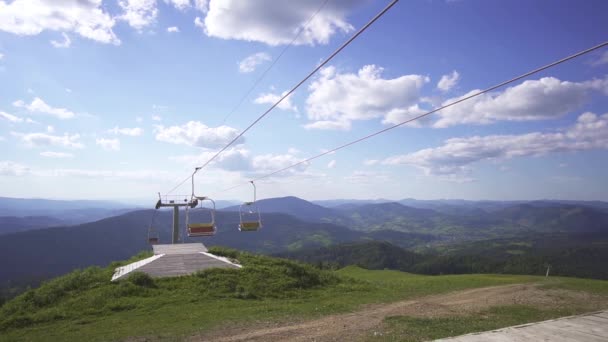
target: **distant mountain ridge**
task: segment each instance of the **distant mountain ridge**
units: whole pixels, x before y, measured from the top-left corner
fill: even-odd
[[[259,208],[261,212],[268,213],[280,213],[287,214],[306,221],[313,222],[321,222],[324,220],[335,216],[339,214],[333,210],[293,196],[286,196],[288,197],[272,198],[259,200],[255,203]],[[240,211],[240,205],[237,206],[233,206],[222,209],[224,211]]]
[[[34,229],[46,228],[56,226],[69,225],[72,223],[52,217],[46,216],[28,216],[24,217],[6,216],[0,216],[0,235],[5,234],[19,232]]]
[[[27,231],[19,233],[0,235],[0,284],[10,280],[42,278],[59,275],[75,269],[93,265],[105,265],[114,260],[122,260],[150,247],[147,242],[147,234],[153,210],[139,210],[93,222],[72,226]],[[216,236],[204,238],[182,238],[186,242],[202,241],[206,246],[219,245],[245,250],[267,253],[277,253],[282,251],[312,248],[353,241],[364,241],[382,239],[407,248],[432,241],[437,238],[430,235],[388,231],[358,232],[335,224],[305,222],[286,214],[266,213],[262,216],[264,227],[258,232],[238,232],[239,219],[237,212],[225,212],[219,211],[216,216],[218,231]],[[164,210],[157,214],[156,225],[159,229],[161,243],[170,243],[172,212]],[[182,211],[181,219],[181,236],[185,237],[184,226],[185,218]],[[201,220],[201,216],[195,213],[191,217],[192,221]]]
[[[379,240],[386,241],[403,248],[426,252],[450,248],[456,244],[492,239],[509,239],[533,234],[582,233],[608,233],[608,212],[592,207],[554,202],[502,203],[484,204],[484,208],[470,207],[466,210],[441,210],[413,207],[394,202],[368,203],[349,207],[342,204],[334,208],[328,208],[294,197],[259,200],[264,228],[255,233],[238,232],[238,205],[217,212],[216,218],[219,228],[218,235],[203,240],[206,245],[223,245],[239,249],[267,253],[293,252],[343,243]],[[143,249],[148,249],[146,237],[153,210],[109,209],[129,212],[88,223],[0,235],[0,284],[8,280],[53,276],[70,271],[74,268],[92,265],[103,265],[113,260],[125,259]],[[170,240],[171,211],[160,210],[157,223],[161,233],[161,244]],[[44,218],[20,218],[29,221],[31,228]],[[88,209],[71,209],[62,212],[86,213]],[[193,212],[192,220],[201,219]],[[184,216],[183,211],[181,219],[183,230]],[[9,224],[16,226],[19,222],[15,221]]]
[[[0,197],[0,234],[31,229],[37,229],[63,225],[66,226],[95,221],[101,219],[122,214],[137,209],[135,206],[112,201],[88,200],[64,200],[32,199]]]
[[[443,201],[455,205],[462,202],[467,202],[465,209],[460,207],[435,209],[407,206],[397,202],[359,203],[355,205],[339,204],[332,208],[326,208],[295,197],[261,199],[258,204],[262,213],[272,212],[288,214],[309,222],[326,222],[336,224],[360,231],[389,230],[438,235],[451,238],[472,240],[501,237],[505,234],[514,235],[533,232],[596,232],[608,230],[608,212],[600,209],[601,202],[595,202],[593,207],[562,203],[557,201],[511,202],[491,202],[487,201],[471,202],[457,200]],[[472,203],[479,203],[480,207],[468,206]],[[238,210],[238,207],[230,207],[225,210]]]

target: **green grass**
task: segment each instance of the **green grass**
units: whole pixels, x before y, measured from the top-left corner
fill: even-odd
[[[92,268],[74,272],[46,283],[37,289],[28,291],[0,307],[0,341],[28,340],[33,341],[59,340],[66,341],[100,341],[125,339],[131,337],[142,337],[158,340],[172,340],[228,326],[253,324],[257,322],[270,320],[280,322],[308,319],[334,313],[353,311],[362,304],[385,302],[478,287],[539,281],[543,278],[529,276],[485,275],[422,276],[395,271],[370,271],[355,267],[348,267],[335,272],[320,270],[308,265],[286,260],[253,255],[225,249],[214,249],[214,253],[237,259],[244,265],[243,269],[213,269],[191,276],[175,278],[152,279],[142,274],[136,274],[124,281],[113,283],[109,281],[116,263],[107,268]],[[566,286],[588,286],[602,290],[604,285],[584,285],[566,280]],[[546,286],[561,286],[557,281]]]
[[[367,340],[374,341],[380,340],[393,341],[425,341],[476,332],[486,331],[511,326],[561,317],[579,313],[576,308],[543,310],[523,305],[511,305],[507,306],[497,306],[484,311],[466,316],[455,316],[435,318],[421,318],[405,316],[393,316],[385,319],[385,330],[382,334],[370,335]]]
[[[586,279],[567,277],[550,277],[546,278],[543,278],[543,288],[549,289],[553,288],[588,292],[601,295],[608,295],[608,281],[604,280]]]
[[[405,299],[472,288],[520,283],[537,282],[543,278],[534,276],[482,274],[433,276],[419,275],[397,271],[388,270],[378,271],[371,271],[354,266],[350,266],[337,271],[338,274],[356,279],[360,281],[362,280],[373,286],[374,290],[370,295],[375,298],[374,301],[387,302],[393,301],[399,299]]]

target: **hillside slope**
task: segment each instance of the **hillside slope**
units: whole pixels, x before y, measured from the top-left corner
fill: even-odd
[[[555,278],[548,281],[537,277],[483,275],[437,276],[419,276],[393,271],[369,271],[353,266],[336,272],[320,270],[310,266],[285,260],[253,255],[232,250],[214,249],[212,253],[238,259],[244,267],[240,269],[210,269],[195,275],[175,278],[153,279],[138,273],[119,283],[109,282],[114,265],[107,268],[90,268],[55,279],[0,306],[0,338],[7,341],[26,340],[31,341],[178,340],[184,339],[215,340],[237,336],[259,336],[262,340],[291,339],[297,336],[320,340],[335,338],[338,333],[358,340],[379,329],[400,328],[386,320],[397,315],[413,315],[423,318],[425,313],[453,314],[451,309],[442,304],[449,302],[458,302],[460,315],[484,315],[493,319],[489,322],[512,322],[508,313],[513,312],[521,323],[598,309],[608,305],[608,282]],[[585,302],[566,288],[575,288],[585,293]],[[442,326],[430,321],[427,327],[436,332]],[[503,309],[498,317],[484,310]],[[520,307],[507,307],[517,299]],[[443,336],[449,336],[450,331],[443,329]],[[467,302],[466,310],[462,310],[462,302]],[[543,286],[525,285],[542,282]]]
[[[105,265],[112,261],[124,259],[142,250],[151,249],[147,242],[147,232],[153,210],[143,210],[80,225],[31,231],[0,236],[0,287],[9,280],[16,284],[66,273],[74,269],[95,265]],[[344,227],[333,224],[304,222],[284,214],[264,214],[263,218],[264,226],[260,231],[252,233],[238,232],[238,214],[234,212],[218,212],[216,218],[218,226],[218,234],[212,237],[193,239],[186,238],[185,241],[201,241],[208,246],[223,245],[244,250],[268,253],[276,253],[288,250],[292,251],[366,239],[383,239],[404,247],[411,247],[416,244],[432,241],[434,237],[428,235],[378,231],[370,233],[353,231]],[[160,230],[161,243],[169,243],[172,214],[168,211],[160,211],[156,223]],[[195,221],[201,218],[195,214],[190,218]],[[184,218],[182,214],[181,221],[183,226]],[[183,229],[180,236],[185,236]]]

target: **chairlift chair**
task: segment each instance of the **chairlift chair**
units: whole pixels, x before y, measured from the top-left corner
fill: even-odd
[[[157,228],[155,226],[155,220],[159,206],[157,204],[157,207],[153,214],[151,222],[148,228],[148,238],[147,240],[150,245],[158,244],[160,241],[159,232]]]
[[[241,205],[239,209],[239,214],[240,222],[238,227],[239,231],[246,232],[256,231],[262,228],[261,215],[258,206],[256,202],[256,187],[253,181],[250,181],[254,189],[254,197],[252,202],[246,202]]]
[[[186,220],[187,232],[189,237],[196,237],[211,236],[215,235],[217,228],[215,222],[215,214],[216,206],[214,201],[207,197],[200,197],[194,196],[191,202],[191,206],[186,207]],[[191,215],[195,213],[201,213],[207,216],[208,219],[202,222],[191,222],[190,214]],[[210,207],[205,207],[202,203],[206,201],[211,202],[212,206]]]

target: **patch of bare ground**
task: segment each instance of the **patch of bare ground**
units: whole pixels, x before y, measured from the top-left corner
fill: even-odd
[[[478,312],[494,306],[520,304],[544,309],[565,307],[574,305],[581,306],[590,311],[608,308],[608,297],[586,293],[559,289],[543,289],[535,284],[519,284],[481,288],[424,297],[387,304],[368,305],[353,313],[332,315],[309,321],[274,324],[266,323],[260,326],[238,327],[226,327],[207,334],[191,336],[187,341],[346,341],[361,340],[371,331],[381,326],[385,317],[403,315],[428,318],[461,315]]]

